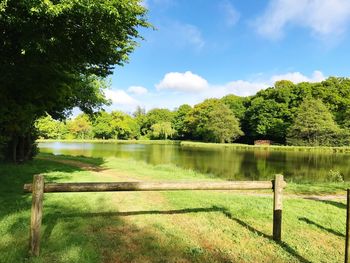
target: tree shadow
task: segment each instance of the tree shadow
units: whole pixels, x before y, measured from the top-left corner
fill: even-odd
[[[30,212],[31,204],[31,193],[24,193],[23,188],[24,184],[28,183],[32,183],[34,174],[47,174],[53,172],[59,172],[45,177],[45,181],[48,182],[70,178],[71,174],[78,171],[83,171],[81,168],[67,164],[61,164],[54,161],[54,155],[45,155],[53,157],[53,160],[44,160],[36,159],[20,164],[1,162],[0,165],[0,222],[4,228],[2,229],[6,234],[10,240],[15,240],[19,237],[23,237],[23,233],[29,233]],[[7,245],[0,247],[0,251],[6,251],[2,253],[10,254],[17,249],[16,245],[12,245],[10,241]],[[96,167],[102,166],[105,161],[101,158],[90,158]],[[17,259],[17,262],[21,262],[22,260]],[[15,258],[14,260],[8,262],[16,262]]]
[[[319,228],[320,229],[335,235],[341,237],[345,237],[345,235],[334,230],[330,228],[325,227],[309,219],[304,217],[297,218],[299,219],[299,220],[311,225],[313,225]]]
[[[115,212],[108,212],[86,213],[54,213],[45,215],[46,219],[44,218],[43,222],[46,226],[45,230],[43,234],[43,240],[49,239],[54,228],[59,220],[65,220],[75,218],[87,218],[89,219],[97,217],[122,217],[144,215],[173,215],[177,214],[198,213],[219,212],[223,212],[223,209],[218,207],[210,207],[206,208],[190,208],[174,210],[155,210],[137,211]]]
[[[275,241],[271,235],[266,234],[255,228],[238,218],[233,216],[227,209],[223,208],[223,214],[228,218],[234,221],[250,231],[250,232],[255,233],[262,237],[271,241],[273,241],[277,244],[288,253],[297,259],[301,262],[306,263],[310,263],[312,262],[308,260],[302,256],[294,249],[284,241]]]

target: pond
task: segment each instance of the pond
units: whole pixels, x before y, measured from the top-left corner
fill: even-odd
[[[350,165],[350,155],[341,153],[303,152],[273,151],[257,149],[245,150],[230,148],[204,148],[176,145],[142,144],[96,143],[47,142],[39,143],[40,151],[46,153],[61,154],[77,156],[98,157],[109,157],[130,158],[143,161],[153,165],[164,164],[172,164],[186,169],[190,169],[222,178],[230,180],[265,180],[273,178],[274,174],[279,173],[283,174],[288,182],[324,182],[337,181],[342,178],[347,181],[349,179]]]

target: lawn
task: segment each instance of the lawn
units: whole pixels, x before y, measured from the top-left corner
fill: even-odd
[[[35,161],[20,165],[0,164],[0,262],[161,262],[342,262],[343,258],[345,225],[345,202],[340,199],[321,201],[296,198],[294,194],[318,194],[341,193],[349,184],[315,185],[289,185],[284,199],[282,241],[278,244],[272,240],[272,194],[253,195],[232,191],[197,191],[151,192],[89,193],[45,193],[42,234],[41,255],[36,258],[28,257],[28,244],[31,196],[22,192],[23,183],[31,182],[33,174],[44,173],[46,181],[63,182],[157,180],[218,180],[207,175],[169,165],[154,166],[133,160],[110,158],[56,157],[48,155],[40,155]]]

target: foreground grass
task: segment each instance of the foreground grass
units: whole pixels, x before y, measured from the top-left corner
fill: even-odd
[[[76,157],[55,157],[41,154],[40,158],[46,158],[84,162],[100,168],[99,173],[84,170],[75,166],[42,159],[38,159],[23,165],[0,164],[0,262],[169,262],[341,262],[343,258],[345,223],[345,203],[339,200],[319,201],[291,198],[284,198],[283,225],[283,243],[276,243],[271,239],[272,219],[272,196],[250,196],[230,191],[136,192],[122,193],[54,193],[45,195],[42,235],[42,248],[40,258],[31,258],[27,256],[30,210],[31,203],[30,195],[21,193],[23,184],[31,181],[33,174],[44,173],[46,181],[62,182],[148,180],[215,180],[205,175],[168,165],[154,166],[132,160],[111,158],[107,159]],[[301,193],[293,187],[285,191],[292,193]],[[318,187],[323,191],[326,185]]]

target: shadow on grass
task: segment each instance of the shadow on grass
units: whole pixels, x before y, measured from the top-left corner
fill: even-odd
[[[27,194],[23,192],[23,186],[27,183],[31,183],[35,174],[45,174],[45,181],[50,182],[58,180],[66,180],[71,178],[71,174],[78,171],[82,171],[82,169],[73,165],[61,164],[54,161],[35,159],[34,160],[19,164],[0,162],[0,234],[5,236],[6,240],[0,247],[0,262],[22,262],[27,253],[27,242],[29,229],[31,202],[31,194]],[[96,167],[100,166],[104,164],[104,160],[100,158],[94,158],[93,162]],[[21,246],[18,242],[25,242],[25,246]],[[45,155],[50,156],[54,159],[54,155]]]
[[[272,236],[264,233],[258,230],[240,219],[233,216],[227,209],[223,208],[222,207],[222,211],[226,217],[234,221],[239,224],[253,233],[255,233],[264,238],[273,241],[277,244],[288,253],[297,259],[301,262],[306,263],[310,263],[312,262],[308,260],[299,254],[296,250],[289,246],[286,242],[280,241],[274,241]]]
[[[49,219],[46,223],[47,226],[44,232],[43,236],[43,240],[48,239],[51,235],[52,231],[59,220],[73,218],[86,218],[90,219],[96,217],[117,217],[115,216],[124,217],[128,216],[147,215],[171,215],[176,214],[197,213],[220,212],[224,211],[218,207],[211,207],[209,208],[191,208],[175,210],[158,210],[140,211],[118,212],[109,212],[87,213],[75,213],[65,214],[61,213],[49,214],[47,215]]]
[[[197,213],[220,212],[230,219],[234,221],[250,231],[257,234],[262,237],[275,242],[283,249],[288,253],[300,261],[300,262],[309,263],[310,261],[303,257],[298,252],[283,241],[277,242],[273,240],[272,236],[266,234],[256,229],[240,219],[235,217],[225,208],[220,207],[216,206],[205,208],[191,208],[176,210],[161,210],[139,211],[115,212],[87,213],[81,213],[59,214],[61,213],[50,214],[48,219],[45,224],[47,225],[43,235],[43,241],[48,241],[55,226],[59,220],[64,220],[78,218],[86,218],[113,217],[121,217],[143,215],[169,215],[176,214]]]
[[[341,237],[345,237],[345,235],[334,230],[330,228],[327,228],[309,219],[304,217],[297,218],[299,219],[299,220],[311,225],[313,225],[319,228],[320,229],[335,235]]]

